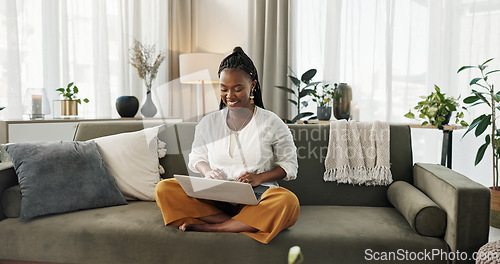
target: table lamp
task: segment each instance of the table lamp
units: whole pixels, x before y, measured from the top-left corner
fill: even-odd
[[[28,115],[30,119],[44,119],[44,116],[50,114],[51,112],[50,106],[46,90],[43,88],[28,88],[24,96],[23,101],[24,114]]]
[[[203,117],[205,114],[205,83],[216,83],[219,81],[218,74],[218,70],[220,63],[225,56],[221,54],[209,53],[188,53],[186,54],[182,54],[179,56],[180,78],[180,82],[184,84],[201,84],[202,96],[202,101]]]

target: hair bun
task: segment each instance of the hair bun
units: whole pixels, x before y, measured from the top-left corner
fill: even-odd
[[[244,53],[243,49],[239,46],[238,46],[233,49],[233,53],[237,53],[236,52],[240,53]]]

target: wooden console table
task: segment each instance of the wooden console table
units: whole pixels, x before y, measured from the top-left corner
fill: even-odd
[[[182,122],[182,119],[173,117],[167,118],[119,118],[97,119],[58,119],[16,120],[0,120],[0,144],[9,143],[31,141],[72,141],[77,125],[81,122],[88,122],[92,121],[97,122],[119,122],[128,121],[147,122],[152,121],[165,120],[168,122]]]
[[[442,129],[443,133],[443,137],[441,157],[441,165],[445,166],[451,169],[452,167],[452,141],[453,131],[466,128],[466,127],[454,125],[444,125]],[[328,124],[332,121],[325,120],[327,121],[317,120],[298,120],[297,123],[302,124]],[[427,125],[409,124],[410,128],[420,128],[433,129],[437,129],[434,125]]]

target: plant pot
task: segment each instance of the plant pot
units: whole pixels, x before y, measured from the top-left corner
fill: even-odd
[[[443,129],[444,124],[445,125],[448,125],[450,121],[452,113],[453,112],[447,112],[449,113],[444,116],[445,118],[445,119],[438,128],[439,129]],[[430,122],[432,126],[433,124],[434,126],[434,122],[433,121]]]
[[[500,189],[494,189],[494,187],[489,187],[491,193],[490,218],[490,226],[498,228],[500,228]]]
[[[135,116],[139,108],[139,103],[138,99],[134,96],[122,96],[117,98],[116,103],[116,107],[117,111],[121,117],[128,118],[126,117],[131,118]]]
[[[61,116],[67,116],[65,117],[72,116],[78,116],[78,101],[74,100],[61,100]]]
[[[317,116],[318,120],[330,120],[332,111],[332,107],[317,107]]]
[[[349,120],[350,116],[350,105],[352,97],[352,90],[350,86],[348,84],[344,83],[340,83],[337,88],[334,94],[336,98],[334,102],[334,114],[335,118],[339,120],[344,119]]]

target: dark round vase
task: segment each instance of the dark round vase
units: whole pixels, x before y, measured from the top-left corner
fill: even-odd
[[[135,117],[136,114],[139,108],[139,103],[138,99],[134,96],[122,96],[116,99],[116,107],[117,111],[121,117]]]

